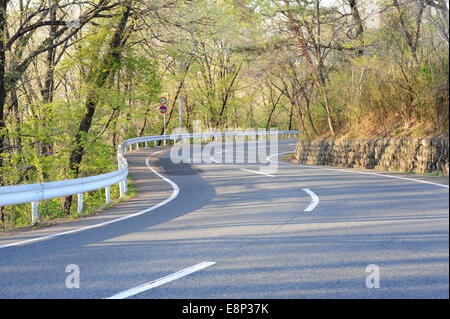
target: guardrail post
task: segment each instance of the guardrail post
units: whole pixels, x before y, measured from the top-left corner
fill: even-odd
[[[124,193],[127,194],[128,192],[127,180],[126,177],[123,181],[124,189]]]
[[[146,140],[145,145],[146,150],[148,147],[148,142]]]
[[[123,188],[123,184],[121,180],[118,184],[119,188],[120,198],[123,198],[124,191]]]
[[[106,204],[110,204],[111,200],[110,195],[110,186],[106,186],[108,187],[105,187],[105,194],[106,200]]]
[[[38,202],[33,202],[31,203],[32,213],[32,224],[34,225],[38,223],[39,221],[38,206]]]
[[[78,203],[77,210],[78,213],[82,213],[83,209],[83,193],[81,193],[77,195],[78,199]]]
[[[139,150],[139,143],[140,142],[136,143],[136,150]]]

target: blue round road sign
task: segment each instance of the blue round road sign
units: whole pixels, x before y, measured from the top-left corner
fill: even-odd
[[[166,114],[167,109],[168,108],[164,105],[161,105],[159,108],[160,112],[164,114],[165,112]]]

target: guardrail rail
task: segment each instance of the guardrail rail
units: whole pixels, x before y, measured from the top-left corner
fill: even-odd
[[[38,202],[54,198],[73,195],[77,195],[77,210],[80,214],[83,210],[83,193],[105,188],[106,205],[110,203],[110,185],[119,184],[120,197],[122,198],[124,194],[128,192],[127,186],[128,164],[124,155],[134,149],[139,150],[142,143],[144,148],[149,148],[148,142],[153,142],[154,147],[158,141],[173,141],[174,144],[176,140],[196,138],[204,139],[211,138],[262,137],[266,138],[274,135],[283,137],[283,135],[289,137],[299,135],[300,131],[274,131],[240,132],[222,132],[206,133],[178,134],[149,136],[129,139],[120,144],[118,148],[117,155],[118,170],[110,173],[87,177],[61,181],[0,187],[0,206],[31,203],[32,224],[39,224]]]

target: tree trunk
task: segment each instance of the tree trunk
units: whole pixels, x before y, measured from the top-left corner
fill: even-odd
[[[270,99],[272,106],[271,110],[268,117],[266,125],[266,131],[268,131],[270,129],[270,125],[273,114],[281,98],[284,93],[284,90],[280,92],[280,94],[277,99],[275,103],[274,102],[273,98],[272,91],[271,87],[269,87],[270,91]]]
[[[46,63],[47,69],[44,80],[44,86],[41,92],[43,103],[44,112],[43,113],[45,117],[48,115],[50,106],[48,104],[53,102],[54,80],[54,68],[55,60],[56,48],[51,48],[47,53],[47,59]],[[42,156],[50,156],[53,152],[53,143],[48,141],[44,141],[42,145]],[[56,11],[54,6],[50,4],[50,21],[56,21]],[[53,39],[54,35],[55,35],[57,26],[51,24],[49,32],[49,38]],[[41,122],[44,127],[47,125],[45,120]],[[51,40],[51,44],[52,46],[55,40]]]
[[[5,82],[5,68],[6,60],[4,40],[5,36],[6,24],[6,11],[8,0],[0,0],[0,187],[4,186],[3,171],[2,173],[3,165],[3,154],[5,145],[4,145],[6,133],[6,128],[4,114],[4,109],[6,97]],[[0,205],[0,218],[2,225],[3,230],[5,218],[4,207]]]
[[[90,128],[99,98],[97,91],[98,88],[102,88],[105,84],[109,76],[113,73],[113,69],[116,64],[120,62],[121,56],[121,50],[126,43],[125,29],[131,10],[131,0],[125,4],[125,11],[121,19],[109,46],[108,52],[104,55],[99,69],[100,71],[92,75],[92,81],[94,85],[89,94],[85,106],[85,111],[75,138],[75,146],[70,156],[69,163],[69,169],[71,176],[75,178],[78,177],[80,165],[83,158],[84,150],[84,142]],[[65,214],[69,214],[72,201],[72,196],[68,196],[63,199],[63,209]]]
[[[291,106],[289,118],[289,124],[288,129],[289,131],[292,130],[293,114],[294,108],[294,104],[291,104]]]
[[[357,2],[357,0],[349,0],[349,5],[351,9],[352,16],[356,31],[355,38],[357,41],[357,49],[355,50],[356,54],[356,56],[362,56],[364,52],[364,42],[363,38],[364,32],[363,22],[359,13]]]
[[[325,80],[322,76],[318,76],[315,68],[310,57],[305,43],[304,36],[302,30],[298,26],[289,9],[289,0],[284,0],[286,7],[286,13],[291,26],[296,36],[303,55],[306,61],[308,67],[313,78],[315,85],[320,89],[323,96],[324,102],[324,106],[327,114],[327,118],[330,131],[333,137],[335,134],[335,132],[332,120],[330,107],[329,106],[327,92],[325,85]]]
[[[215,125],[215,126],[217,129],[219,125],[222,120],[222,117],[225,110],[230,93],[237,77],[240,71],[243,64],[241,63],[240,65],[234,74],[233,77],[226,90],[223,98],[222,101],[221,112],[220,110],[219,118]]]
[[[8,0],[0,0],[0,186],[4,186],[3,175],[1,171],[3,167],[3,156],[5,139],[6,135],[6,127],[4,115],[4,110],[6,98],[5,79],[6,58],[5,49],[5,43],[4,43],[6,27],[6,12]]]

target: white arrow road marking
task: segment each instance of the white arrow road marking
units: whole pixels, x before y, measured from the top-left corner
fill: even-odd
[[[319,198],[315,193],[310,190],[306,188],[302,188],[303,191],[307,193],[311,196],[311,201],[310,205],[303,211],[308,211],[308,212],[313,210],[319,203]]]
[[[119,293],[105,299],[123,299],[157,287],[169,282],[173,281],[208,267],[215,264],[215,262],[209,262],[205,261],[200,263],[193,266],[189,267],[167,276],[161,278],[130,289]]]

